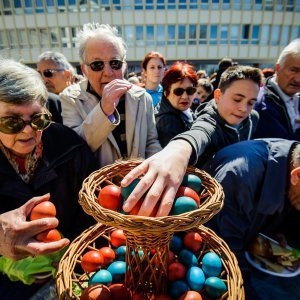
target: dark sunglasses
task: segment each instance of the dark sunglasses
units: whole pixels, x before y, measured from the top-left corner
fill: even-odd
[[[105,62],[108,62],[110,66],[113,70],[118,70],[122,68],[123,62],[123,61],[116,59],[108,61],[98,60],[93,62],[89,64],[87,62],[86,65],[88,66],[94,71],[99,72],[97,71],[102,71],[104,68]]]
[[[190,96],[194,94],[195,93],[197,89],[194,87],[189,87],[185,89],[183,88],[177,87],[179,88],[175,88],[173,91],[173,93],[177,96],[182,96],[184,92],[188,93],[186,94]]]
[[[4,117],[0,118],[0,130],[2,133],[9,134],[15,134],[20,132],[24,129],[26,125],[30,125],[34,130],[43,130],[49,127],[51,123],[51,115],[50,115],[46,113],[40,113],[35,115],[34,115],[31,120],[27,121],[25,121],[20,117],[16,116],[12,116]]]
[[[42,72],[39,71],[40,74],[47,78],[49,78],[53,77],[54,74],[58,72],[65,71],[65,69],[47,69]]]

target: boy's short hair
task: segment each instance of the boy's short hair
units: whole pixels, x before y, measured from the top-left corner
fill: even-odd
[[[197,87],[201,86],[209,95],[213,92],[213,86],[210,81],[211,80],[209,80],[205,78],[202,78],[198,79],[197,83]]]
[[[236,65],[238,66],[233,66],[224,71],[221,77],[218,88],[220,89],[222,93],[224,93],[226,89],[230,87],[232,83],[238,80],[250,80],[257,84],[260,87],[263,81],[263,74],[261,70],[257,68],[248,66]]]

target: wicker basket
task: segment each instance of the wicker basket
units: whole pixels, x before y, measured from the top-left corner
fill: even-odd
[[[82,256],[86,250],[99,249],[99,241],[103,247],[103,245],[110,246],[110,234],[115,228],[106,226],[99,223],[86,230],[71,243],[69,248],[60,261],[56,278],[57,290],[59,299],[81,299],[73,293],[72,287],[75,283],[79,288],[83,290],[86,283],[89,279],[89,274],[83,273],[80,264]],[[213,251],[220,256],[224,267],[220,277],[227,285],[228,291],[223,295],[221,299],[236,300],[244,300],[245,298],[241,273],[238,266],[237,261],[234,255],[230,250],[225,242],[221,239],[211,230],[204,226],[200,226],[192,229],[200,234],[203,240],[203,245],[201,249],[198,253],[199,258],[205,253],[209,251]],[[150,296],[145,295],[145,299],[150,299]]]
[[[118,212],[103,208],[97,201],[98,194],[103,187],[108,184],[115,184],[120,186],[120,182],[127,173],[142,162],[139,160],[131,160],[129,161],[122,161],[105,167],[91,174],[83,183],[82,189],[79,194],[80,203],[86,213],[92,216],[99,222],[105,225],[123,229],[127,239],[127,247],[129,251],[126,262],[129,266],[130,274],[126,279],[126,284],[134,290],[142,289],[144,293],[149,293],[154,290],[159,293],[164,291],[166,285],[167,277],[168,246],[175,231],[185,231],[191,228],[197,227],[212,218],[222,208],[224,197],[223,190],[218,182],[205,172],[193,167],[188,167],[187,173],[196,175],[202,180],[202,190],[200,194],[201,204],[198,209],[183,214],[161,217],[147,217],[131,215],[126,215]],[[147,254],[150,250],[155,251],[156,259],[159,263],[158,268],[152,268],[148,256],[144,255],[142,258],[139,256],[138,249]]]

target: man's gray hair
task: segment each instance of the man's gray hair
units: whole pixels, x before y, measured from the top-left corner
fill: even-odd
[[[63,54],[59,52],[46,51],[39,55],[38,59],[38,63],[42,61],[51,61],[59,68],[66,69],[64,70],[68,70],[72,73],[70,74],[75,76],[76,72],[74,68]]]
[[[281,67],[283,65],[287,57],[291,55],[292,56],[299,56],[300,54],[300,38],[297,38],[288,44],[282,51],[279,56],[279,57],[277,61],[277,65],[278,63]]]
[[[79,32],[77,36],[77,40],[79,44],[79,51],[80,63],[87,63],[86,56],[86,52],[85,54],[86,46],[88,40],[96,38],[98,39],[109,40],[117,44],[120,50],[121,59],[124,60],[126,59],[127,45],[120,35],[119,37],[118,31],[116,27],[112,27],[107,24],[92,23],[88,23],[83,25],[83,29]]]
[[[29,104],[34,102],[38,100],[43,107],[46,103],[48,98],[48,93],[46,88],[39,73],[35,70],[25,65],[10,59],[4,59],[0,58],[0,101],[2,102],[9,103],[14,105],[18,105]]]

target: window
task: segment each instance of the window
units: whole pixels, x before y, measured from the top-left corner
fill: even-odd
[[[273,0],[267,0],[263,1],[266,3],[264,3],[265,5],[264,9],[268,11],[272,11],[273,9]]]
[[[252,8],[252,0],[244,0],[243,3],[244,1],[243,5],[243,9],[246,10],[251,10]]]
[[[280,28],[279,25],[273,25],[272,30],[271,39],[271,43],[269,44],[274,45],[279,45],[280,31],[279,32]]]
[[[40,44],[41,48],[49,48],[49,44],[48,29],[46,28],[40,28],[39,31],[39,36]]]
[[[294,28],[293,26],[292,37],[291,35],[291,40],[298,38],[299,38],[300,34],[300,26],[295,26]]]
[[[117,10],[121,10],[120,0],[112,0],[113,4],[113,9]]]
[[[268,45],[269,41],[270,33],[270,25],[263,25],[262,28],[261,39],[260,41],[262,46]]]
[[[53,28],[49,28],[49,32],[50,38],[51,47],[61,47],[61,42],[60,42],[61,40],[59,36],[59,31],[57,27]]]
[[[135,10],[143,10],[143,0],[135,0]]]
[[[223,2],[222,9],[225,10],[229,10],[231,8],[230,4],[230,0],[223,0]]]
[[[45,1],[39,0],[35,0],[35,9],[36,13],[44,13],[44,4],[43,2]]]
[[[164,0],[157,0],[157,4],[156,8],[159,10],[164,10],[165,9]]]
[[[6,46],[6,41],[5,43],[6,39],[5,36],[4,31],[1,30],[0,33],[0,49],[4,49]]]
[[[189,8],[192,9],[197,9],[198,7],[198,1],[196,0],[190,0],[189,3]]]
[[[178,8],[181,9],[187,9],[187,5],[186,2],[188,1],[184,0],[179,0],[178,3],[179,1]]]
[[[139,46],[143,46],[145,45],[144,40],[144,30],[143,26],[135,26],[136,34],[136,46],[141,47]]]
[[[211,6],[212,10],[219,10],[220,8],[220,1],[218,0],[212,0]]]
[[[18,29],[17,33],[18,35],[18,39],[20,48],[29,48],[27,37],[26,30],[24,29]]]
[[[221,25],[220,28],[220,43],[223,44],[228,44],[228,25]]]
[[[294,0],[287,0],[286,7],[286,11],[293,11],[294,9]],[[300,10],[300,1],[298,0],[297,0],[295,4],[296,6],[296,11],[299,12]]]
[[[262,0],[255,0],[254,3],[254,9],[257,10],[261,11],[262,9]]]
[[[251,44],[258,45],[259,41],[259,36],[260,26],[258,25],[253,25],[252,28],[252,37]]]
[[[3,3],[3,10],[5,15],[10,15],[12,14],[11,9],[11,5],[9,0],[4,0],[2,1]]]
[[[134,26],[129,25],[125,25],[124,28],[124,38],[126,42],[128,47],[133,47],[134,45],[133,27]]]
[[[175,45],[175,25],[168,25],[168,45]]]
[[[147,25],[146,28],[146,45],[149,46],[154,46],[154,26]]]
[[[178,45],[185,45],[186,41],[186,26],[184,25],[178,25]]]
[[[217,44],[218,32],[218,25],[210,25],[210,44]]]
[[[168,3],[167,8],[170,9],[176,9],[176,5],[175,0],[168,0],[167,3]]]
[[[231,44],[238,44],[239,36],[239,25],[233,25],[235,24],[231,25],[230,43]]]
[[[284,1],[282,0],[276,0],[276,11],[280,11],[279,12],[283,11],[284,7]]]
[[[290,26],[286,25],[284,26],[282,26],[281,34],[280,45],[284,45],[284,46],[288,44],[290,40],[289,38],[290,34]]]
[[[157,25],[157,46],[161,46],[165,45],[165,40],[164,25]]]
[[[189,39],[188,44],[191,45],[196,45],[196,25],[194,24],[190,24],[189,27]]]
[[[31,47],[39,47],[39,44],[38,37],[36,29],[29,29],[28,35],[29,37],[29,42]]]
[[[242,1],[240,0],[233,0],[233,9],[236,10],[241,10],[242,8]]]
[[[199,38],[199,44],[206,44],[207,42],[207,25],[200,25]]]
[[[201,9],[207,10],[209,8],[208,1],[209,0],[201,0],[200,6],[200,10]]]
[[[9,47],[12,49],[14,49],[18,48],[16,33],[14,29],[9,29],[11,30],[7,30],[8,36]]]
[[[146,0],[146,10],[153,10],[154,8],[153,4],[153,0]]]
[[[245,25],[242,25],[241,41],[241,44],[248,44],[249,40],[249,36],[250,26],[249,24]]]

